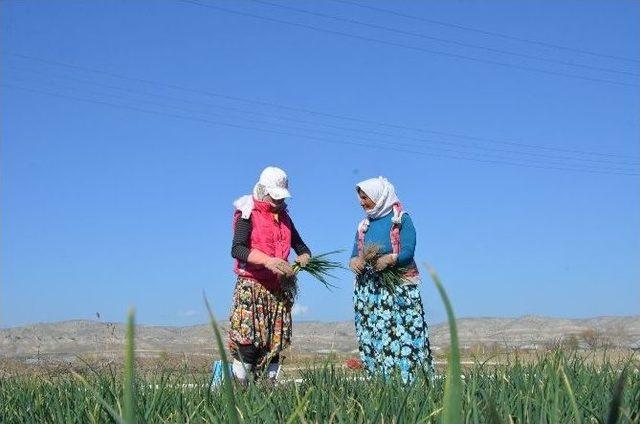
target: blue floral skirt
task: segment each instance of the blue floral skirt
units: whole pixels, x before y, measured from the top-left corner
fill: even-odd
[[[356,280],[354,291],[355,325],[362,362],[370,375],[381,375],[385,377],[399,374],[404,382],[411,382],[418,373],[433,374],[433,366],[427,327],[418,284],[397,285],[392,291],[380,285],[374,272],[361,274]]]

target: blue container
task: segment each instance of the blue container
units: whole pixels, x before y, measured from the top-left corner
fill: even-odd
[[[221,385],[224,380],[223,363],[221,360],[216,360],[213,365],[212,376],[212,385],[217,386]],[[231,364],[226,364],[229,371],[229,376],[233,373]]]

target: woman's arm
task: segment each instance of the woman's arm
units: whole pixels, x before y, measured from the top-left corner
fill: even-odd
[[[354,238],[354,243],[352,251],[351,258],[355,257],[359,255],[358,242],[358,233],[356,230],[355,240]]]
[[[307,254],[311,257],[311,251],[303,241],[292,221],[291,224],[291,232],[292,230],[291,239],[291,247],[293,248],[297,255]]]
[[[250,219],[244,219],[240,217],[237,219],[235,227],[231,253],[232,257],[241,261],[247,262],[248,261],[253,263],[250,256],[252,252],[249,246],[249,242],[252,226]],[[292,222],[292,237],[291,241],[292,247],[298,255],[307,254],[311,255],[311,251],[303,241]],[[259,260],[254,263],[261,264],[264,262],[263,260]]]
[[[252,227],[251,220],[238,217],[235,225],[233,238],[231,252],[231,256],[236,259],[243,262],[247,262],[250,254],[249,243]]]
[[[400,232],[400,251],[398,255],[397,262],[398,266],[405,266],[410,264],[414,258],[416,242],[416,232],[412,221],[409,215],[405,213],[402,217],[402,224]]]
[[[249,243],[252,227],[250,219],[245,219],[238,217],[235,225],[231,253],[232,257],[240,261],[258,265],[262,265],[273,272],[278,275],[285,275],[290,276],[294,274],[293,270],[287,262],[279,258],[274,258],[256,249],[249,249]]]
[[[351,258],[349,262],[349,266],[352,271],[357,275],[361,274],[365,267],[365,263],[364,259],[359,256],[358,241],[358,232],[356,232]]]

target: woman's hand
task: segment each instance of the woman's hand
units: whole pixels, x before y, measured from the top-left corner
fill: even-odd
[[[364,269],[366,264],[363,258],[359,256],[354,256],[350,261],[349,266],[352,271],[356,274],[358,275],[362,273]]]
[[[387,268],[396,264],[397,260],[397,255],[395,254],[387,254],[379,257],[376,261],[376,262],[374,266],[375,271],[379,272],[382,271]]]
[[[288,262],[284,260],[279,258],[272,257],[267,259],[264,265],[265,267],[274,273],[279,276],[286,277],[293,277],[295,274],[294,270]]]
[[[298,263],[301,268],[302,268],[306,267],[309,262],[311,258],[311,255],[307,253],[303,253],[303,254],[297,256],[295,262]]]

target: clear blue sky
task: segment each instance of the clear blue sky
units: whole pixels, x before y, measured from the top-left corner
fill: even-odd
[[[420,20],[340,2],[272,2],[309,11],[316,15],[250,1],[18,1],[1,2],[2,52],[2,247],[1,326],[79,318],[121,321],[130,305],[136,305],[139,323],[183,325],[204,322],[203,289],[221,318],[226,318],[234,282],[230,252],[232,200],[249,192],[263,166],[278,165],[289,171],[292,193],[289,210],[308,245],[316,252],[350,247],[361,212],[353,188],[359,180],[383,174],[393,181],[418,230],[417,261],[427,261],[439,271],[459,316],[514,316],[536,314],[570,317],[634,314],[640,312],[640,77],[640,3],[626,1],[486,2],[367,2]],[[331,292],[304,278],[296,318],[310,320],[350,320],[352,277],[345,271],[336,282],[342,289]],[[444,313],[430,280],[422,288],[430,323],[441,321]]]

